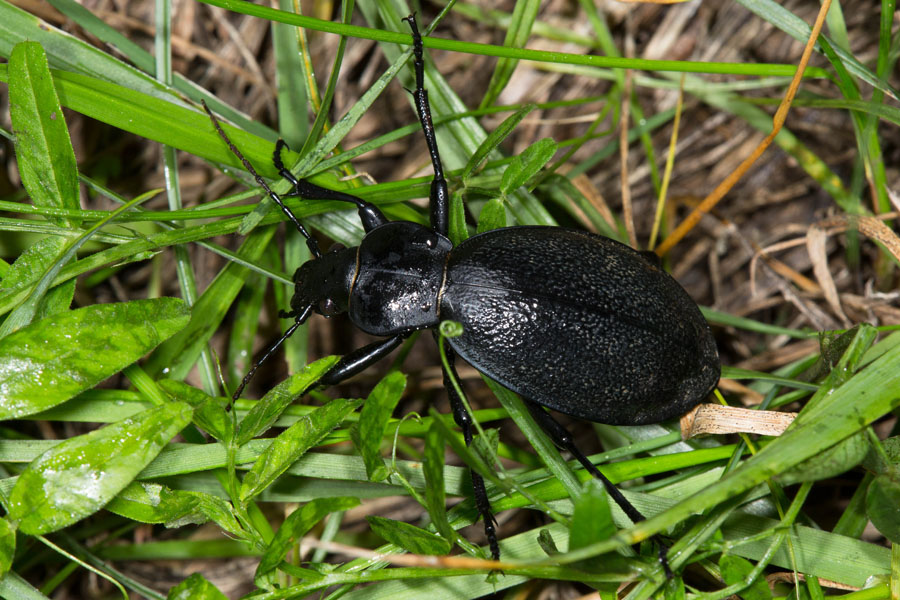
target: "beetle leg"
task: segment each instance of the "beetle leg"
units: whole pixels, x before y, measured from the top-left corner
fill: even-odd
[[[317,384],[322,385],[334,385],[341,382],[362,371],[384,357],[399,346],[409,334],[400,334],[392,337],[377,341],[357,349],[345,355],[330,369],[320,378]]]
[[[624,496],[613,483],[606,478],[577,446],[568,430],[564,427],[540,405],[533,401],[523,398],[524,403],[535,420],[557,446],[571,453],[585,469],[602,482],[610,495],[633,523],[645,520],[644,515],[637,510]],[[671,577],[672,573],[667,558],[667,547],[655,536],[659,549],[659,559],[663,566],[667,577]]]
[[[500,555],[496,531],[496,521],[491,511],[484,481],[481,475],[470,469],[470,473],[473,487],[473,494],[476,506],[482,518],[493,560],[499,560]],[[471,445],[473,438],[472,418],[452,383],[446,369],[443,374],[443,382],[448,394],[455,421],[462,431],[467,446]],[[446,348],[447,361],[454,377],[459,380],[455,367],[455,353],[451,347]]]
[[[427,92],[424,88],[424,55],[422,39],[418,29],[414,13],[403,19],[408,22],[412,32],[416,89],[412,92],[418,117],[421,124],[433,166],[434,176],[431,184],[430,197],[430,212],[432,229],[443,236],[448,236],[449,220],[449,194],[438,149]]]
[[[279,139],[276,144],[273,159],[274,164],[283,178],[287,180],[294,186],[294,190],[284,195],[286,197],[299,197],[305,199],[321,199],[345,202],[355,204],[364,229],[367,233],[376,227],[389,222],[380,209],[373,204],[353,195],[321,187],[306,180],[298,180],[284,165],[281,155],[282,150],[288,146],[283,139]]]

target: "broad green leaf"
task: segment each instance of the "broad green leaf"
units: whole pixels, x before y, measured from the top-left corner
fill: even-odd
[[[866,512],[873,525],[887,538],[895,544],[900,543],[900,472],[895,468],[890,468],[887,472],[877,475],[869,487],[866,498]]]
[[[502,175],[500,188],[502,193],[506,195],[511,193],[521,186],[526,184],[553,156],[557,148],[556,142],[550,138],[543,138],[530,146],[519,155],[513,158]]]
[[[135,521],[143,523],[198,523],[206,522],[206,518],[198,514],[197,507],[199,500],[194,493],[170,489],[160,484],[149,482],[132,482],[105,506],[106,510]]]
[[[448,541],[439,536],[409,524],[381,517],[371,515],[366,518],[375,533],[390,542],[415,554],[426,555],[444,555],[449,553],[451,547]]]
[[[369,395],[362,407],[358,424],[354,426],[351,432],[364,461],[368,477],[372,481],[381,481],[385,479],[389,472],[380,451],[381,445],[388,422],[406,387],[406,378],[404,374],[398,371],[392,371],[379,382]]]
[[[166,444],[190,422],[192,413],[190,406],[183,403],[172,403],[153,408],[86,434],[66,440],[33,460],[19,477],[10,495],[8,518],[19,521],[19,527],[23,532],[34,535],[56,531],[92,514],[101,508],[127,486],[141,470],[153,460]]]
[[[10,568],[15,554],[16,544],[16,538],[15,529],[7,518],[2,518],[0,521],[0,580],[6,575]]]
[[[278,418],[289,404],[306,392],[309,387],[317,381],[333,366],[338,362],[339,356],[328,356],[311,363],[301,371],[294,374],[271,390],[258,402],[251,409],[240,423],[236,440],[238,446],[244,445],[250,440],[266,431]]]
[[[181,582],[177,585],[170,589],[167,600],[227,600],[227,596],[217,589],[213,584],[208,581],[199,573],[194,573]]]
[[[484,205],[479,216],[477,228],[477,233],[484,233],[484,232],[506,227],[506,209],[502,198],[493,198]]]
[[[499,430],[495,428],[487,428],[480,434],[474,436],[471,447],[475,454],[479,455],[486,465],[494,465],[498,462],[497,453],[499,446]]]
[[[731,585],[745,582],[748,576],[752,573],[754,566],[751,562],[741,557],[733,555],[722,555],[719,561],[719,565],[723,579],[727,585]],[[773,597],[764,576],[760,575],[751,584],[740,591],[740,597],[745,600],[768,600]]]
[[[37,42],[23,42],[14,46],[9,63],[9,88],[10,116],[15,134],[15,148],[22,182],[36,206],[76,209],[80,208],[76,161],[66,125],[43,49]],[[56,224],[64,224],[66,219],[55,219]]]
[[[182,300],[171,298],[155,299],[91,306],[51,316],[34,322],[0,340],[0,419],[16,418],[42,411],[61,403],[98,383],[134,362],[185,326],[188,321],[189,310]]]
[[[445,443],[440,430],[436,424],[432,423],[426,433],[423,466],[425,481],[425,506],[433,524],[439,534],[451,544],[455,544],[457,537],[456,532],[449,523],[446,504],[446,494],[444,478],[445,452]]]
[[[297,542],[305,534],[317,523],[330,513],[344,511],[359,505],[359,500],[355,498],[325,498],[310,501],[290,514],[278,530],[263,555],[255,573],[255,578],[261,577],[273,570],[283,561],[286,554]]]
[[[299,418],[294,424],[273,440],[272,444],[261,454],[243,480],[240,493],[240,500],[245,502],[260,493],[298,459],[321,440],[348,415],[362,403],[361,399],[336,399],[312,412]]]

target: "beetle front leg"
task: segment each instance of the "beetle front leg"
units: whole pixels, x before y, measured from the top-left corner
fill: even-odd
[[[471,468],[470,472],[473,488],[473,494],[476,506],[482,518],[493,560],[499,560],[500,555],[496,530],[496,521],[492,513],[483,477]],[[473,420],[464,403],[458,394],[450,379],[450,374],[443,369],[443,382],[448,394],[455,422],[461,428],[466,445],[470,446],[473,439]],[[452,348],[446,347],[447,361],[453,376],[458,382],[459,378],[455,368],[455,353]]]
[[[317,385],[335,385],[364,370],[386,356],[401,344],[408,334],[401,334],[386,339],[377,341],[357,349],[345,355],[317,381]]]
[[[306,199],[320,199],[347,202],[356,205],[361,222],[366,233],[379,226],[389,222],[377,206],[358,197],[353,195],[321,187],[306,180],[298,180],[285,166],[281,157],[281,151],[288,146],[283,139],[279,139],[276,144],[273,159],[274,164],[283,178],[289,181],[295,189],[283,196],[288,197],[294,196]]]
[[[449,194],[438,149],[427,92],[424,88],[424,55],[422,39],[418,29],[414,14],[402,19],[408,22],[412,32],[414,57],[414,66],[416,85],[413,96],[418,118],[422,127],[426,142],[433,166],[434,176],[431,184],[430,197],[430,212],[432,229],[441,235],[447,237],[449,228]]]
[[[644,515],[633,506],[610,480],[606,478],[577,446],[568,430],[564,427],[540,405],[533,401],[523,398],[524,403],[535,420],[559,448],[569,451],[588,472],[601,481],[610,495],[632,522],[636,523],[646,519]],[[668,578],[673,575],[669,565],[667,555],[668,548],[659,540],[657,535],[653,537],[659,546],[659,559]]]

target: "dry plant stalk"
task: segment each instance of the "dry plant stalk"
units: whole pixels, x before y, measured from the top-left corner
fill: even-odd
[[[757,410],[726,406],[715,404],[700,404],[681,418],[680,423],[682,438],[685,440],[702,435],[737,433],[752,433],[771,436],[780,436],[793,421],[797,414],[777,411]]]

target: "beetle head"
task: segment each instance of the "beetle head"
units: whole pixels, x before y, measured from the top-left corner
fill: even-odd
[[[295,290],[291,302],[292,316],[309,315],[309,309],[327,317],[347,311],[350,290],[356,265],[356,248],[346,248],[342,245],[336,244],[322,256],[311,259],[299,267],[294,274]]]

